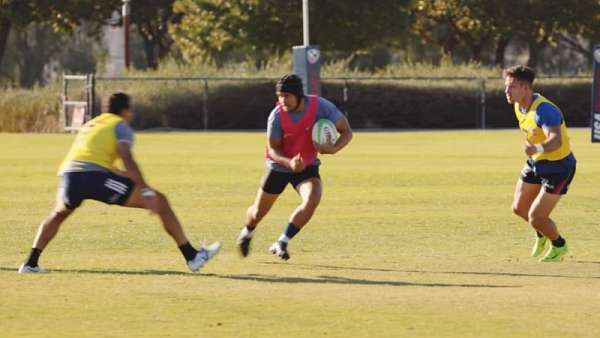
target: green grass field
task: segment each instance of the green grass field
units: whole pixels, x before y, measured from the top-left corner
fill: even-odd
[[[129,210],[88,201],[66,222],[39,262],[51,273],[36,275],[17,275],[16,270],[28,252],[38,224],[50,211],[57,186],[56,169],[74,136],[70,135],[0,134],[0,188],[0,337],[83,337],[87,336],[122,337],[315,337],[600,337],[600,214],[598,205],[600,164],[599,145],[590,144],[588,130],[571,130],[572,145],[580,163],[571,190],[553,214],[570,246],[570,253],[563,263],[539,263],[529,255],[534,233],[510,211],[513,189],[524,160],[522,150],[523,134],[516,130],[358,133],[349,147],[334,157],[323,156],[324,198],[313,220],[290,244],[292,259],[282,263],[266,252],[269,245],[277,238],[298,200],[289,188],[259,227],[250,257],[241,260],[234,242],[263,173],[264,133],[194,133],[138,134],[135,152],[149,183],[167,194],[194,244],[223,240],[224,250],[199,274],[189,274],[180,253],[154,217],[141,210]]]

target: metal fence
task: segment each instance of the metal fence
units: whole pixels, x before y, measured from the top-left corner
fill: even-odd
[[[73,131],[78,129],[83,122],[91,119],[94,115],[95,89],[95,77],[92,73],[85,75],[63,75],[62,98],[62,114],[61,119],[63,122],[64,131]],[[74,82],[83,82],[85,95],[83,100],[70,99],[69,92],[70,84]],[[78,123],[75,122],[77,114],[75,112],[81,108],[83,115]]]
[[[204,130],[208,130],[210,125],[209,116],[209,83],[216,82],[236,81],[241,82],[266,81],[274,81],[278,79],[267,77],[221,77],[199,76],[128,76],[118,77],[96,76],[92,74],[85,75],[63,75],[63,109],[65,121],[65,129],[69,130],[67,107],[74,105],[84,105],[86,109],[86,120],[97,115],[94,103],[97,84],[102,82],[147,81],[174,81],[197,82],[202,84],[202,115]],[[342,102],[347,102],[350,97],[348,88],[350,82],[374,81],[383,82],[422,81],[472,81],[477,89],[477,94],[479,103],[479,128],[486,129],[486,90],[488,82],[502,80],[502,77],[465,77],[461,76],[451,77],[396,77],[392,76],[382,77],[370,76],[366,77],[356,76],[340,77],[322,77],[321,82],[334,81],[342,82]],[[85,81],[85,101],[69,101],[69,95],[70,81]],[[561,79],[565,80],[582,79],[587,79],[591,80],[589,76],[581,76],[550,76],[540,77],[540,79]]]

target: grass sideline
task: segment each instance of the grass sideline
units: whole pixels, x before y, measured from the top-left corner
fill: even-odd
[[[0,134],[1,208],[0,225],[0,320],[3,336],[105,337],[238,337],[242,336],[337,337],[599,337],[598,315],[600,308],[600,235],[596,185],[600,167],[596,146],[589,142],[589,129],[573,129],[570,134],[579,165],[571,191],[553,214],[570,245],[571,252],[562,264],[541,264],[528,256],[534,233],[509,211],[514,185],[523,162],[522,135],[519,130],[357,133],[349,148],[335,156],[323,156],[324,199],[313,220],[290,245],[292,260],[283,264],[265,251],[277,237],[297,200],[289,188],[258,229],[250,258],[240,259],[233,245],[246,207],[252,202],[263,169],[264,133],[138,133],[135,152],[149,182],[166,193],[194,242],[224,240],[224,251],[199,274],[189,274],[173,242],[162,231],[156,219],[143,211],[104,206],[90,200],[67,222],[41,258],[41,264],[53,272],[42,275],[17,275],[16,269],[26,255],[39,221],[49,213],[57,183],[54,173],[73,135]]]

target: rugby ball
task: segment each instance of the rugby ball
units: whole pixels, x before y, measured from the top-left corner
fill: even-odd
[[[312,136],[313,142],[320,145],[330,142],[335,143],[338,137],[337,130],[334,123],[328,119],[323,118],[316,121],[312,129]]]

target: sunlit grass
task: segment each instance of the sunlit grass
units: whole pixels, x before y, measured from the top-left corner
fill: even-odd
[[[216,240],[224,240],[223,252],[199,274],[189,274],[176,246],[161,229],[156,218],[140,210],[129,210],[88,201],[66,222],[39,262],[52,272],[44,275],[17,275],[16,271],[29,249],[38,224],[50,210],[58,182],[54,172],[74,136],[66,135],[0,134],[0,173],[0,211],[0,315],[1,337],[49,336],[54,337],[110,336],[133,337],[169,336],[210,337],[316,336],[353,337],[599,337],[597,314],[600,310],[600,233],[596,183],[600,168],[597,145],[589,143],[589,130],[571,130],[573,147],[580,164],[570,192],[552,213],[572,251],[562,264],[541,264],[528,256],[534,232],[510,211],[513,188],[524,160],[521,149],[523,137],[518,130],[488,131],[357,133],[349,147],[335,156],[323,156],[324,198],[312,221],[290,244],[292,259],[284,264],[266,252],[268,247],[279,235],[299,198],[288,188],[257,230],[250,257],[241,260],[234,245],[246,209],[252,201],[263,172],[264,133],[140,133],[134,151],[150,184],[166,193],[195,245]]]

